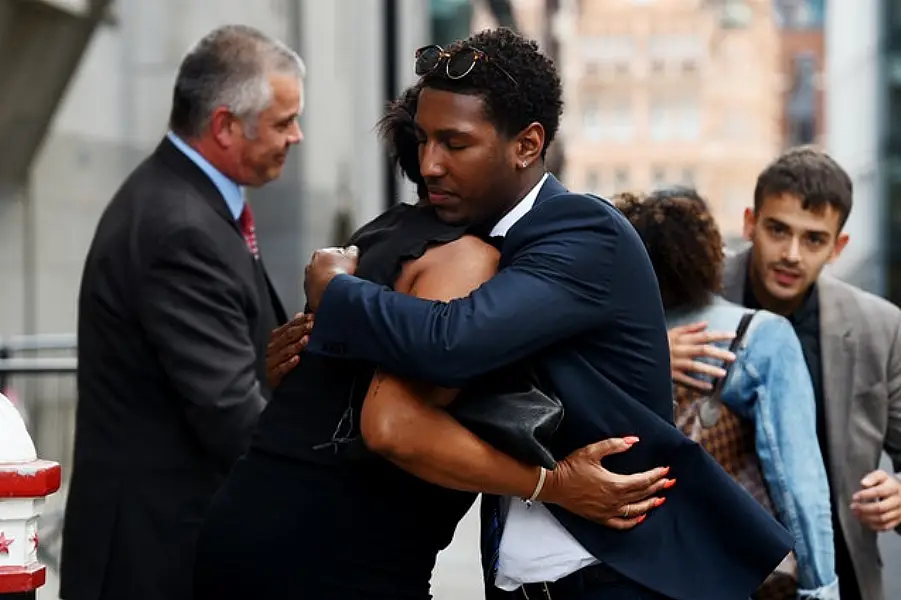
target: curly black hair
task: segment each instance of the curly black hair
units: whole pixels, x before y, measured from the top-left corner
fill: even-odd
[[[840,214],[840,228],[844,227],[853,205],[853,185],[851,179],[841,166],[828,154],[812,146],[799,146],[786,151],[769,164],[758,177],[754,193],[754,204],[755,212],[759,211],[767,197],[784,194],[790,194],[800,198],[804,209],[819,213],[829,205]]]
[[[376,127],[379,137],[384,144],[394,168],[398,170],[410,181],[416,185],[417,195],[420,199],[427,197],[427,188],[420,171],[417,140],[414,121],[420,87],[415,85],[408,88],[395,100],[389,104],[384,115],[378,122]]]
[[[649,194],[648,199],[653,200],[661,198],[681,198],[697,202],[705,210],[709,210],[706,200],[692,187],[681,185],[673,185],[673,186],[662,188],[655,190]]]
[[[715,220],[695,190],[686,195],[677,190],[659,190],[646,197],[623,193],[614,199],[617,207],[633,225],[644,242],[657,277],[664,309],[700,309],[709,302],[709,295],[720,292],[724,257],[722,237]]]
[[[545,132],[545,140],[542,152],[543,157],[558,131],[563,108],[561,81],[554,62],[540,51],[537,41],[527,39],[506,28],[482,30],[464,40],[455,42],[446,49],[450,54],[469,47],[480,50],[488,57],[488,61],[478,62],[468,75],[460,79],[449,79],[444,62],[421,78],[421,86],[457,93],[476,95],[483,97],[488,118],[501,134],[511,139],[534,122],[541,123]]]

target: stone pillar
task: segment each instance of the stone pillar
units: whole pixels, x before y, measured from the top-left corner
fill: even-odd
[[[47,496],[58,490],[61,482],[61,467],[55,462],[38,460],[34,445],[17,410],[7,398],[0,393],[0,600],[23,600],[36,598],[36,592],[46,581],[46,567],[37,561],[38,536],[37,522]]]

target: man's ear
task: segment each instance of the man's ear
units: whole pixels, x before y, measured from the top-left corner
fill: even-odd
[[[539,123],[535,122],[526,127],[519,135],[514,146],[515,150],[513,159],[514,161],[514,168],[521,169],[529,167],[541,158],[541,154],[544,147],[545,133],[543,126]]]
[[[849,241],[849,233],[841,233],[836,240],[829,262],[830,264],[837,260],[843,251],[846,247]]]
[[[753,209],[749,207],[745,209],[744,213],[743,236],[747,241],[752,241],[756,226],[756,216]]]
[[[221,148],[229,148],[234,144],[235,138],[235,125],[239,124],[237,120],[225,106],[215,109],[210,119],[210,129],[212,136]]]

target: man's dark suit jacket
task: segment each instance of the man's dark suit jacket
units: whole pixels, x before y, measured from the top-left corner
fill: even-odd
[[[537,355],[541,378],[552,386],[565,405],[565,418],[555,438],[555,453],[560,459],[581,446],[614,436],[638,435],[641,441],[629,451],[605,460],[606,467],[628,474],[670,464],[677,485],[666,493],[668,502],[630,532],[620,532],[591,523],[551,505],[552,513],[593,555],[630,578],[666,596],[680,600],[745,600],[792,548],[789,534],[722,470],[706,452],[672,427],[672,394],[666,326],[656,278],[642,242],[627,220],[609,202],[569,192],[554,178],[547,179],[531,211],[510,229],[503,243],[499,274],[466,298],[446,303],[416,299],[347,275],[337,276],[328,286],[318,310],[308,352],[370,361],[401,375],[450,387],[463,387],[475,377],[526,357]]]
[[[62,559],[62,596],[67,600],[190,600],[194,544],[206,505],[236,458],[244,451],[267,394],[265,351],[272,329],[285,317],[260,263],[253,258],[221,194],[207,175],[169,141],[165,141],[130,175],[103,213],[87,257],[80,290],[78,324],[78,402],[74,466],[66,513]]]

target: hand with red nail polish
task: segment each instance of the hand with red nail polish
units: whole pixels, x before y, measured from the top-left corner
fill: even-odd
[[[638,438],[630,437],[603,440],[577,450],[558,463],[557,468],[549,472],[541,500],[557,504],[568,511],[588,519],[618,530],[631,529],[645,520],[648,512],[663,505],[665,499],[655,494],[675,484],[675,480],[666,478],[670,467],[662,467],[641,473],[629,475],[623,475],[612,472],[603,467],[601,462],[604,457],[628,451],[635,444],[639,442]]]

